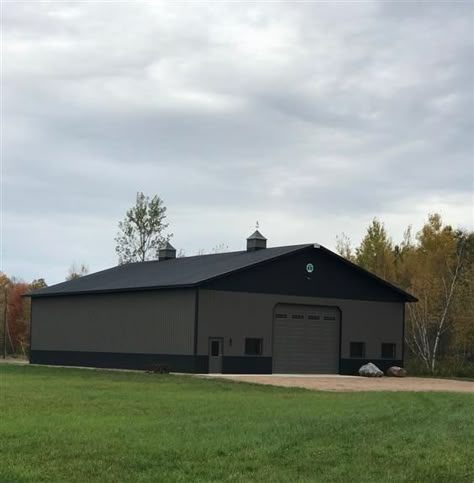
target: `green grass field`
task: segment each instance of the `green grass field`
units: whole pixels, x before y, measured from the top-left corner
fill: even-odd
[[[474,396],[470,394],[440,393],[329,393],[169,375],[5,365],[0,365],[0,482],[54,482],[235,481],[259,481],[278,482],[301,481],[374,482],[404,481],[423,482],[472,482],[474,478]]]

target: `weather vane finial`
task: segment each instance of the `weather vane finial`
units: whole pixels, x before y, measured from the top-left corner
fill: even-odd
[[[259,227],[259,223],[260,222],[256,221],[256,228],[258,231]]]

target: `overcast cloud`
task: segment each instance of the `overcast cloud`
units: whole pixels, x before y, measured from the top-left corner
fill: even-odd
[[[419,227],[429,212],[440,211],[446,222],[473,230],[473,4],[469,2],[200,3],[168,2],[76,2],[62,3],[4,2],[2,14],[3,93],[2,270],[27,280],[43,276],[50,283],[62,281],[71,262],[86,262],[93,271],[117,264],[114,239],[118,224],[138,191],[162,196],[167,206],[174,245],[190,254],[224,243],[232,250],[242,249],[257,219],[271,246],[315,241],[334,248],[336,235],[345,232],[357,244],[374,215],[383,220],[397,242],[408,224]]]

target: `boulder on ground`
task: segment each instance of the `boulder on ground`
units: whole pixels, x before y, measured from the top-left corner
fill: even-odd
[[[386,374],[387,376],[396,377],[405,377],[407,373],[405,369],[397,366],[393,366],[388,369],[387,368]]]
[[[372,363],[368,363],[360,367],[359,371],[358,371],[360,376],[369,377],[383,377],[384,373],[374,364]]]

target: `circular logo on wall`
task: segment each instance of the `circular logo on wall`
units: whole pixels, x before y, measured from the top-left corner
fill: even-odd
[[[306,270],[308,273],[312,273],[314,270],[314,265],[312,263],[308,263],[306,266]]]

